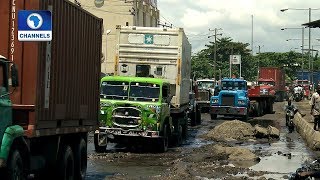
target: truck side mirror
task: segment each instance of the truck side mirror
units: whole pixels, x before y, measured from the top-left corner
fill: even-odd
[[[15,64],[14,63],[11,67],[11,75],[12,83],[12,87],[18,87],[19,86],[18,77],[18,72],[17,68]]]

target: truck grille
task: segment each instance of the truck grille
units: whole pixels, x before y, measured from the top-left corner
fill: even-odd
[[[139,125],[138,121],[141,120],[141,111],[138,109],[134,107],[118,107],[120,108],[116,108],[113,112],[113,120],[114,124],[121,127],[121,126],[128,127],[136,127]]]
[[[233,95],[222,95],[222,100],[221,105],[224,106],[234,106],[235,96]]]
[[[210,97],[209,96],[209,92],[207,91],[198,91],[198,100],[201,101],[209,101]]]

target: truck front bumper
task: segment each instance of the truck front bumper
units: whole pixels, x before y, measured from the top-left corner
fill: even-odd
[[[126,130],[119,128],[113,128],[103,127],[99,127],[99,131],[98,129],[95,133],[98,133],[102,135],[107,135],[109,139],[110,138],[113,139],[115,135],[116,136],[120,136],[135,137],[152,138],[158,138],[163,137],[159,135],[159,131],[147,131],[149,130],[144,131],[139,129],[132,129]]]
[[[197,105],[201,108],[209,108],[210,106],[210,101],[197,101]]]
[[[239,107],[223,106],[211,106],[210,110],[210,114],[225,115],[247,115],[247,108],[245,107]]]

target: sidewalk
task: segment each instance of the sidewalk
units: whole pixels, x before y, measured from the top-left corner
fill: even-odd
[[[298,112],[295,117],[294,122],[296,126],[296,129],[303,138],[309,147],[314,150],[320,150],[320,131],[315,131],[313,128],[314,124],[313,123],[313,118],[310,114],[310,109],[309,100],[305,100],[303,101],[298,103],[294,102],[296,103],[301,112],[306,114],[306,116],[302,118],[302,117]]]

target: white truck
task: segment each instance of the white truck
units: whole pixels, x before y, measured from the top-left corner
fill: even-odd
[[[199,109],[191,98],[194,98],[194,94],[190,93],[191,85],[190,81],[191,67],[191,46],[182,28],[171,29],[156,27],[143,27],[117,26],[116,35],[117,45],[116,50],[114,75],[117,76],[137,78],[134,81],[141,84],[141,79],[135,77],[146,77],[165,80],[169,85],[168,90],[164,90],[160,91],[160,102],[162,98],[161,92],[165,91],[169,92],[169,103],[159,102],[162,104],[159,111],[161,116],[163,110],[170,108],[170,116],[169,121],[170,131],[169,136],[178,137],[186,137],[188,121],[193,125],[201,123],[201,115]],[[136,104],[141,102],[130,101],[129,104]],[[106,101],[102,97],[101,102]],[[101,126],[99,130],[103,129]]]

